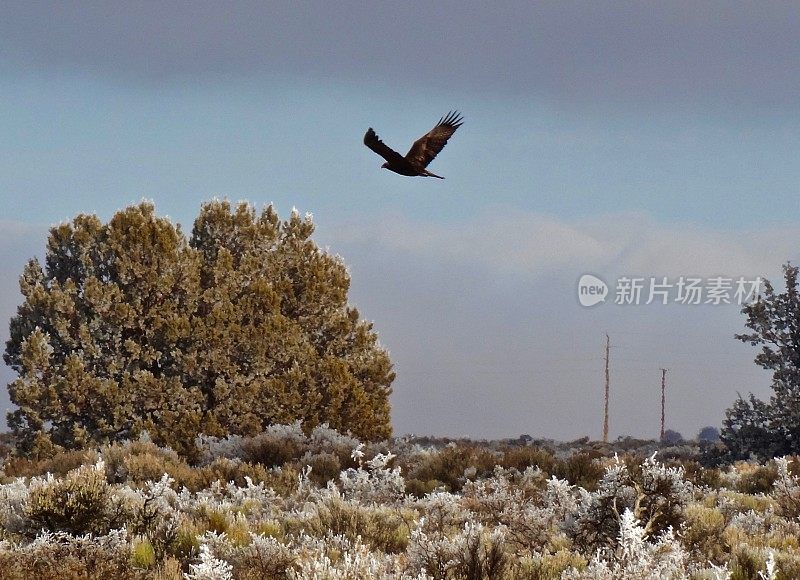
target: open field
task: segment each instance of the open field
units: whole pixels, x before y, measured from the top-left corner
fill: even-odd
[[[480,442],[406,438],[368,445],[324,427],[307,434],[296,425],[275,426],[256,437],[200,438],[198,456],[191,462],[145,439],[83,452],[67,452],[39,461],[8,456],[4,461],[0,494],[0,578],[548,578],[797,578],[800,574],[800,489],[794,460],[778,460],[765,465],[742,463],[714,468],[701,466],[702,453],[696,442],[664,448],[653,442],[625,439],[610,443],[515,440]]]

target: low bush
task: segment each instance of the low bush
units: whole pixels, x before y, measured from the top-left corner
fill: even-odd
[[[34,480],[31,485],[29,498],[24,510],[29,522],[29,534],[35,534],[42,530],[53,532],[63,532],[74,535],[92,534],[105,535],[114,526],[122,523],[123,517],[122,506],[111,504],[112,491],[106,480],[104,465],[101,461],[94,465],[83,465],[69,472],[62,478],[47,477]]]

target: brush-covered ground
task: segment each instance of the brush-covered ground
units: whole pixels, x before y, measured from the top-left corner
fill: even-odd
[[[521,440],[482,442],[406,438],[368,445],[324,427],[305,434],[299,425],[275,426],[255,437],[199,438],[199,454],[190,464],[175,453],[143,439],[36,461],[7,455],[0,471],[0,579],[99,578],[117,579],[428,578],[467,579],[494,578],[639,579],[652,578],[800,578],[800,469],[793,458],[709,468],[701,467],[697,443],[666,447],[653,442],[623,439],[612,444]]]

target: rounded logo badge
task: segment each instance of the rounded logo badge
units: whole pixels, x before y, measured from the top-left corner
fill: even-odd
[[[578,282],[578,298],[581,305],[585,307],[593,306],[601,302],[604,302],[609,290],[605,282],[594,275],[588,274],[583,274]]]

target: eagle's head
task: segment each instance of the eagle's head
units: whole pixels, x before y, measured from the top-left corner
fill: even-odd
[[[388,169],[389,165],[389,164],[390,163],[386,162],[382,164],[381,168],[385,168]]]

